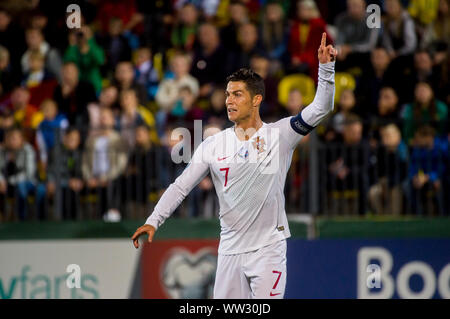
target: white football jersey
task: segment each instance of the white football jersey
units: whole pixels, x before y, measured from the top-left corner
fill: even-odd
[[[196,150],[189,164],[184,171],[166,191],[161,198],[146,223],[158,228],[180,204],[192,189],[210,172],[219,201],[220,209],[219,216],[221,228],[219,254],[230,255],[252,251],[290,237],[290,232],[285,210],[284,186],[294,150],[301,138],[314,128],[333,108],[334,88],[334,62],[319,66],[319,82],[315,100],[296,117],[287,117],[273,123],[266,123],[246,141],[241,141],[237,138],[234,127],[222,131],[204,140]]]

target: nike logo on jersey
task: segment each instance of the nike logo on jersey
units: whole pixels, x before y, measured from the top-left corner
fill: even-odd
[[[228,156],[226,157],[220,158],[219,156],[218,160],[219,162],[224,160],[230,157]]]
[[[282,294],[280,293],[274,293],[270,292],[270,296],[276,296]]]

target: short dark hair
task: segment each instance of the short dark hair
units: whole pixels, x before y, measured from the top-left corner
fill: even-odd
[[[265,94],[265,87],[263,78],[255,72],[249,68],[242,68],[227,77],[226,82],[244,82],[252,97],[256,95],[261,95],[264,100]]]

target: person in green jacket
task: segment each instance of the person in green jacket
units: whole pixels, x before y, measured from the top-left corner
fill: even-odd
[[[66,51],[64,57],[64,62],[73,62],[78,66],[80,73],[80,79],[91,83],[94,87],[98,95],[101,90],[102,86],[102,79],[99,67],[105,63],[105,55],[103,49],[99,46],[97,44],[93,36],[91,29],[87,26],[83,26],[81,29],[69,35],[69,46]]]
[[[416,84],[414,95],[415,95],[414,103],[406,104],[402,114],[403,126],[403,138],[409,145],[418,127],[427,124],[432,125],[436,130],[439,136],[445,133],[445,127],[448,114],[448,108],[446,104],[436,99],[432,88],[428,82],[420,82]]]

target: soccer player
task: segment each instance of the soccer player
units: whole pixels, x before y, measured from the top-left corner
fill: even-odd
[[[210,173],[219,199],[221,231],[214,294],[215,299],[283,298],[286,284],[286,239],[290,237],[290,232],[284,206],[284,185],[294,149],[303,136],[308,135],[333,108],[334,92],[334,67],[337,51],[330,45],[326,46],[326,36],[324,32],[318,52],[318,58],[320,63],[318,87],[314,101],[295,116],[283,118],[277,122],[268,124],[263,122],[259,115],[259,108],[264,96],[264,80],[250,69],[241,69],[227,78],[226,99],[229,120],[235,123],[234,127],[229,128],[207,138],[198,146],[189,164],[180,176],[168,187],[144,225],[138,228],[132,237],[135,248],[139,247],[139,236],[147,234],[150,243],[156,231],[178,206],[188,194],[206,175]]]

